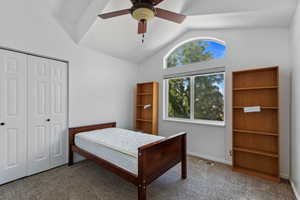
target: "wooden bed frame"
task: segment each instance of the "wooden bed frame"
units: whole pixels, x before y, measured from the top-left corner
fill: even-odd
[[[73,153],[76,152],[88,159],[93,161],[99,165],[116,174],[137,186],[138,190],[138,200],[146,200],[146,192],[147,186],[151,184],[154,180],[158,178],[166,172],[171,168],[177,164],[181,162],[181,175],[182,179],[187,179],[187,169],[186,146],[186,133],[181,133],[169,138],[163,139],[159,141],[148,144],[143,146],[138,149],[138,175],[132,173],[126,170],[119,167],[112,163],[102,159],[76,146],[74,141],[75,135],[81,132],[103,129],[107,128],[116,127],[116,123],[105,123],[107,124],[102,124],[87,126],[72,128],[69,129],[69,166],[73,165]]]

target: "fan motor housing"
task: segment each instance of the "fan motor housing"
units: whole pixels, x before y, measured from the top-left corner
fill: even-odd
[[[153,5],[149,4],[147,4],[143,3],[143,4],[136,5],[132,7],[131,11],[132,17],[138,21],[140,21],[144,20],[149,21],[155,17],[155,11]]]

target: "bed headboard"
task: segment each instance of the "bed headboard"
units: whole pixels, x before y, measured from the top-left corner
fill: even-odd
[[[108,128],[116,127],[116,122],[110,122],[112,123],[97,124],[93,125],[85,126],[70,128],[69,129],[69,143],[70,145],[74,145],[74,136],[79,133],[84,132],[90,131],[103,129]]]

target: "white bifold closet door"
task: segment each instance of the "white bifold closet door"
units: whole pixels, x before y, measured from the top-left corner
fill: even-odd
[[[33,56],[29,56],[28,59],[28,176],[37,173],[62,165],[66,163],[67,147],[67,64],[62,62]]]
[[[3,50],[0,50],[0,184],[1,184],[26,176],[27,147],[26,142],[27,141],[26,128],[26,55]]]

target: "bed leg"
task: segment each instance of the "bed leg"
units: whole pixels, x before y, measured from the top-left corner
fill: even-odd
[[[139,185],[138,188],[138,200],[146,200],[147,199],[146,196],[146,186],[144,185]]]
[[[181,165],[182,170],[181,174],[182,172],[182,179],[186,179],[187,177],[187,169],[186,160],[184,161],[183,159],[182,163],[182,167]]]
[[[73,153],[74,154],[71,147],[69,149],[69,159],[68,166],[72,166],[74,164],[74,160],[73,155],[74,157]]]
[[[186,179],[187,177],[187,151],[186,147],[187,147],[186,143],[187,143],[186,139],[186,135],[184,135],[182,141],[182,153],[181,168],[181,173],[182,179]]]

